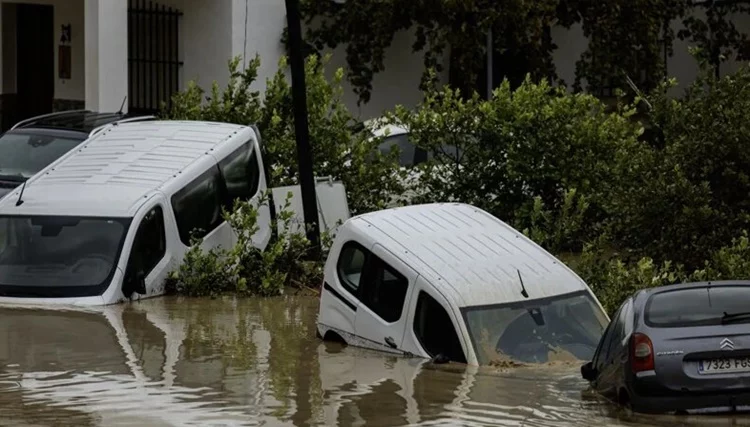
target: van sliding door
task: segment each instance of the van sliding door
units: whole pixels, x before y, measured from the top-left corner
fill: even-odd
[[[397,352],[401,352],[409,304],[418,275],[413,269],[399,259],[393,254],[379,244],[375,244],[372,248],[370,258],[360,284],[360,304],[356,312],[355,329],[357,335],[368,340],[376,347],[381,350]]]

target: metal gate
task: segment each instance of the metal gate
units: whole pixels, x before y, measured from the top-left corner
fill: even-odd
[[[128,103],[130,112],[138,114],[153,114],[158,113],[164,103],[170,104],[172,95],[179,90],[179,78],[181,65],[179,47],[179,22],[182,14],[179,10],[146,0],[129,0],[128,15],[128,49],[129,83]]]

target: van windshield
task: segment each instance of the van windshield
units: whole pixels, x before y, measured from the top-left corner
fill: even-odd
[[[130,219],[59,216],[0,216],[0,296],[63,298],[101,295],[113,276]]]
[[[508,362],[529,363],[539,363],[590,360],[593,356],[602,334],[608,323],[606,315],[586,291],[549,298],[488,306],[467,307],[463,309],[469,333],[475,349],[479,363],[483,365]]]

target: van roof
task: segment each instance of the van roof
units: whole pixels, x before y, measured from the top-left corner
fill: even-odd
[[[389,237],[377,241],[391,253],[397,254],[420,274],[424,276],[447,297],[452,294],[458,299],[457,304],[461,307],[499,304],[525,300],[521,292],[520,273],[530,299],[544,298],[588,289],[585,283],[570,269],[542,248],[511,227],[481,209],[466,204],[450,203],[439,203],[404,207],[379,211],[358,216],[352,223],[352,227],[362,227],[361,232],[369,234],[365,229],[369,226],[376,228]]]
[[[226,143],[236,135],[247,140],[253,133],[250,127],[223,123],[192,121],[149,121],[111,125],[61,157],[28,180],[23,195],[23,204],[15,206],[21,186],[0,200],[0,215],[60,215],[122,217],[132,216],[137,208],[154,193],[179,176],[187,167],[216,150],[221,144]]]

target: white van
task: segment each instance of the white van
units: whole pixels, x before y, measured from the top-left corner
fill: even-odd
[[[347,344],[400,354],[479,365],[508,362],[528,363],[570,360],[589,360],[609,319],[598,300],[583,280],[561,262],[525,236],[483,210],[464,204],[430,204],[383,210],[351,218],[339,230],[327,260],[318,321],[318,333],[325,339],[343,340]]]
[[[256,200],[267,187],[257,132],[251,127],[222,123],[182,121],[151,121],[113,125],[98,132],[85,142],[41,171],[0,201],[0,303],[22,303],[104,305],[163,294],[166,276],[178,267],[191,241],[191,231],[200,230],[194,237],[203,238],[203,249],[233,246],[237,236],[221,215],[222,208],[231,209],[235,200]],[[263,250],[271,238],[272,210],[265,204],[259,211],[259,230],[253,237],[253,244]],[[328,200],[319,200],[321,206],[346,206],[345,191],[320,191]],[[329,225],[349,218],[347,207],[339,218],[328,218]],[[274,206],[283,205],[284,200],[275,200]],[[332,187],[332,183],[318,183],[322,186]]]

